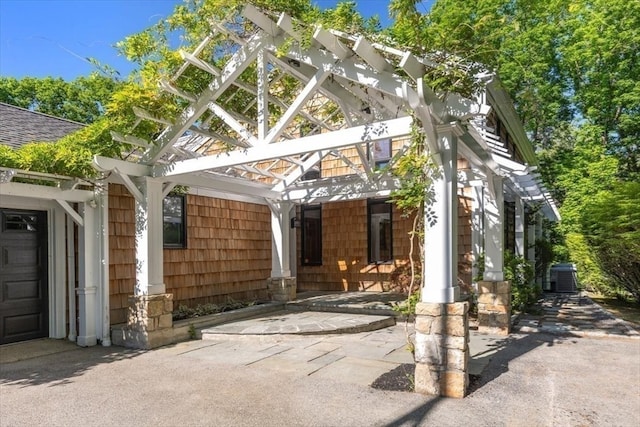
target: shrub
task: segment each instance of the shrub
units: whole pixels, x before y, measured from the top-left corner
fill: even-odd
[[[511,282],[512,299],[511,304],[512,310],[521,311],[525,311],[531,306],[536,303],[542,291],[540,287],[534,283],[534,268],[524,257],[514,255],[511,251],[506,251],[504,257],[504,271],[505,279]]]

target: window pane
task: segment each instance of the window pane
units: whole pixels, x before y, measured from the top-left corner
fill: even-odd
[[[185,195],[169,195],[163,201],[163,235],[164,245],[168,247],[186,247],[186,240],[185,199]]]
[[[392,248],[392,229],[391,204],[384,201],[377,200],[368,202],[368,230],[369,252],[369,263],[378,263],[392,261],[393,257]]]
[[[28,213],[6,213],[4,216],[5,220],[4,227],[5,230],[11,230],[28,231],[33,232],[37,231],[37,224],[38,220],[37,215]]]
[[[302,206],[301,212],[302,214],[302,239],[301,243],[302,247],[302,257],[301,261],[302,265],[322,265],[322,233],[321,210],[321,206]]]

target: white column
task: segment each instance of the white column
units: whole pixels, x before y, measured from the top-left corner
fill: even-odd
[[[519,196],[515,196],[515,249],[516,255],[524,257],[526,256],[525,239],[525,217],[524,206],[522,200]]]
[[[290,230],[289,232],[291,213],[291,203],[284,202],[278,203],[270,203],[269,207],[271,211],[271,277],[291,277],[291,271],[289,251],[289,240]]]
[[[530,263],[535,267],[536,260],[535,245],[536,239],[535,230],[537,217],[537,213],[532,213],[532,217],[530,217],[528,222],[526,225],[527,238],[528,242],[527,254],[527,258]]]
[[[74,342],[75,342],[77,337],[76,324],[77,320],[76,307],[76,296],[75,251],[75,240],[74,233],[75,225],[71,217],[67,215],[66,233],[67,269],[68,293],[69,303],[68,301],[69,321],[69,331],[68,340]]]
[[[258,122],[258,140],[263,142],[268,133],[269,129],[268,93],[269,84],[268,83],[268,60],[267,55],[264,49],[260,49],[257,58],[257,100]]]
[[[503,269],[504,231],[503,227],[504,219],[504,208],[503,177],[497,176],[489,176],[487,181],[488,185],[484,195],[484,212],[485,216],[484,220],[485,242],[485,269],[483,279],[486,281],[504,281],[504,275]]]
[[[110,309],[109,264],[109,251],[108,194],[108,183],[103,183],[97,190],[96,196],[98,207],[98,217],[99,221],[98,226],[99,231],[98,234],[99,258],[101,262],[99,267],[100,287],[101,292],[100,297],[101,302],[99,311],[97,310],[99,330],[99,336],[101,340],[101,344],[106,347],[111,345],[110,320]]]
[[[472,185],[472,251],[473,257],[472,272],[472,276],[474,279],[478,277],[479,271],[478,261],[481,255],[484,251],[484,234],[483,197],[483,187],[480,185]]]
[[[136,272],[136,286],[134,292],[136,296],[160,294],[164,294],[166,290],[164,282],[163,267],[163,209],[162,182],[144,176],[137,183],[144,200],[136,200],[135,206],[136,222],[136,257],[137,261]]]
[[[290,260],[290,221],[291,203],[285,202],[270,203],[272,236],[272,264],[271,277],[291,277]]]
[[[79,285],[77,290],[79,303],[78,308],[79,325],[78,329],[77,344],[81,346],[91,346],[96,345],[97,341],[95,312],[97,307],[97,297],[99,274],[99,267],[96,233],[97,235],[96,222],[96,209],[88,203],[84,203],[80,205],[83,218],[83,226],[79,231]]]
[[[534,236],[534,240],[541,239],[543,234],[542,223],[542,216],[537,212],[535,217]],[[543,287],[543,289],[547,289],[546,285],[549,283],[546,279],[546,272],[542,272],[542,276],[536,278],[536,284],[537,284]]]
[[[421,298],[423,302],[440,303],[451,303],[456,301],[459,295],[459,288],[457,284],[457,221],[458,217],[457,204],[457,139],[450,128],[438,131],[438,145],[440,149],[439,156],[434,156],[441,162],[441,175],[434,180],[433,185],[436,200],[425,203],[425,234],[424,239],[425,261],[423,283]]]
[[[66,291],[65,284],[67,280],[67,272],[65,260],[63,256],[66,250],[65,243],[66,238],[65,227],[65,220],[66,216],[63,209],[57,206],[50,211],[51,217],[52,228],[54,239],[52,246],[55,254],[49,254],[49,262],[54,275],[54,281],[49,285],[50,295],[49,299],[50,305],[50,337],[60,339],[65,337],[66,333],[66,323],[65,319],[66,307]]]

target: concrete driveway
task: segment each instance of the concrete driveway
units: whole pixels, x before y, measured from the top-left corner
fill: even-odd
[[[206,341],[192,341],[151,351],[136,352],[115,347],[78,348],[72,344],[58,343],[63,351],[19,361],[3,363],[0,372],[0,426],[11,426],[385,426],[448,425],[501,426],[640,426],[640,339],[594,338],[573,335],[555,336],[540,332],[514,334],[505,340],[475,335],[474,359],[488,362],[468,398],[460,400],[429,397],[407,392],[380,391],[369,386],[373,378],[407,360],[402,325],[381,330],[356,334],[304,337],[246,338]],[[482,350],[481,339],[490,343]]]
[[[470,332],[470,372],[476,375],[468,397],[460,400],[423,396],[412,393],[376,390],[369,385],[379,376],[413,360],[406,348],[406,335],[403,324],[371,331],[369,317],[327,315],[315,312],[280,313],[214,329],[208,340],[186,342],[151,351],[133,351],[115,347],[80,348],[66,341],[41,340],[0,347],[0,427],[9,426],[277,426],[415,426],[419,425],[530,426],[640,426],[640,334],[631,325],[618,320],[582,295],[545,295],[541,315],[521,317],[515,333],[506,338]],[[323,329],[340,321],[348,325],[357,324],[361,333],[302,336],[270,334],[245,336],[245,331],[266,331],[276,324],[299,324]]]

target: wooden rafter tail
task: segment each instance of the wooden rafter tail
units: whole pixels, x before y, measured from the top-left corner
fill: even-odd
[[[151,144],[147,140],[129,135],[124,135],[118,132],[114,131],[110,131],[110,134],[113,140],[119,142],[143,148],[149,148]]]
[[[364,36],[359,36],[353,48],[354,51],[367,63],[380,73],[385,72],[390,72],[394,70],[394,66],[387,61],[372,45]]]
[[[196,99],[196,96],[192,94],[178,88],[173,85],[165,80],[161,80],[159,84],[160,88],[168,93],[172,94],[189,101],[193,103]]]
[[[211,40],[211,36],[209,35],[204,38],[194,50],[191,55],[194,57],[197,57]],[[182,76],[182,75],[186,70],[190,64],[188,61],[185,61],[173,75],[171,79],[173,81],[175,81]],[[183,50],[180,50],[179,53],[182,59],[186,59],[182,55]]]
[[[282,29],[279,27],[277,23],[254,6],[249,3],[243,8],[242,15],[268,34],[273,37],[280,35],[282,33]]]
[[[216,76],[220,76],[220,70],[211,64],[198,58],[198,57],[190,53],[180,50],[179,53],[182,59],[186,61],[187,63],[196,67],[212,75]]]
[[[160,117],[137,106],[133,106],[133,111],[136,116],[141,119],[144,119],[168,126],[174,124],[170,120]]]

